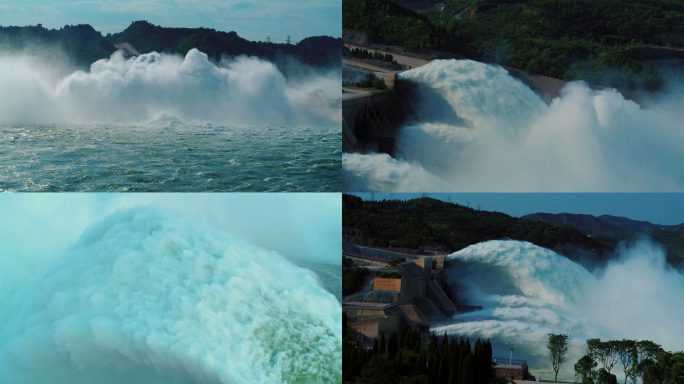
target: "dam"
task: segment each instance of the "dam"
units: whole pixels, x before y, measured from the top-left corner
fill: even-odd
[[[382,92],[365,90],[353,87],[343,87],[343,152],[374,153],[385,153],[394,156],[398,144],[396,138],[399,128],[408,124],[421,120],[415,105],[419,101],[413,89],[415,85],[408,81],[402,80],[400,74],[405,71],[421,67],[439,59],[464,59],[457,55],[441,52],[433,54],[416,54],[403,51],[401,47],[384,46],[370,43],[361,45],[344,42],[345,51],[357,49],[366,50],[371,54],[377,52],[383,55],[392,55],[394,67],[384,65],[377,60],[361,59],[343,56],[343,71],[351,68],[369,73],[374,77],[384,80],[389,89]],[[561,96],[561,89],[568,83],[563,80],[529,73],[510,67],[502,66],[511,77],[519,80],[528,87],[548,105],[552,100]],[[639,98],[650,92],[616,89],[625,98],[639,103]],[[601,90],[606,88],[601,86],[589,85],[592,90]]]

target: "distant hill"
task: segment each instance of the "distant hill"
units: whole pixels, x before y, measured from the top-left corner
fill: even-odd
[[[83,69],[88,69],[94,61],[111,56],[116,50],[112,43],[106,39],[90,25],[68,26],[58,29],[48,29],[36,26],[22,27],[0,27],[0,50],[14,52],[29,50],[35,54],[40,54],[48,59],[57,54],[57,51],[63,52],[72,64]]]
[[[457,251],[470,245],[489,240],[510,239],[526,241],[551,249],[585,265],[601,263],[613,256],[613,247],[571,226],[549,224],[538,221],[520,219],[498,212],[479,211],[475,209],[430,198],[420,198],[407,201],[391,200],[369,202],[352,195],[343,195],[343,240],[379,247],[415,248],[435,247],[439,245],[452,251]]]
[[[668,260],[673,265],[684,265],[684,224],[677,226],[664,226],[605,215],[598,218],[588,215],[559,216],[540,213],[521,218],[517,218],[498,212],[479,211],[475,209],[430,198],[420,198],[407,201],[389,200],[371,202],[352,195],[343,194],[343,240],[379,247],[416,248],[434,247],[440,245],[452,251],[457,251],[470,245],[484,241],[510,238],[529,242],[552,250],[586,266],[603,263],[615,256],[614,250],[619,241],[626,240],[641,232],[648,232],[655,240],[667,246]],[[604,226],[605,230],[614,232],[616,236],[596,235],[585,229],[592,225]],[[583,223],[579,229],[569,223]],[[569,221],[564,225],[563,220]]]
[[[219,60],[223,54],[234,56],[239,55],[249,55],[275,62],[283,55],[291,56],[303,63],[316,67],[332,66],[338,63],[341,56],[342,46],[341,39],[324,36],[320,36],[303,39],[298,45],[248,41],[234,32],[224,32],[203,28],[166,28],[143,21],[137,21],[121,32],[104,36],[89,25],[66,26],[60,29],[48,29],[36,26],[22,27],[0,27],[0,49],[8,51],[19,51],[31,49],[33,53],[45,56],[47,60],[58,51],[63,52],[71,63],[86,71],[94,61],[109,57],[117,50],[114,44],[129,43],[140,53],[159,52],[176,53],[184,55],[192,48],[196,48],[205,53],[215,60]]]
[[[177,53],[184,56],[191,48],[196,48],[205,53],[215,60],[219,60],[224,54],[232,56],[241,55],[255,56],[272,61],[276,60],[279,55],[289,55],[310,66],[327,66],[333,64],[335,55],[333,49],[336,40],[340,41],[338,45],[339,57],[342,49],[341,40],[325,36],[305,39],[297,45],[249,41],[241,37],[235,32],[225,32],[204,28],[167,28],[155,25],[145,21],[136,21],[123,31],[106,37],[112,44],[128,43],[135,47],[140,53],[159,52]]]
[[[668,259],[671,263],[676,264],[684,262],[684,224],[674,225],[665,225],[655,224],[645,221],[639,221],[608,215],[603,215],[596,217],[591,215],[562,213],[560,214],[536,213],[520,217],[521,219],[538,221],[550,224],[571,226],[596,237],[608,244],[612,245],[642,233],[650,235],[653,239],[667,247]]]

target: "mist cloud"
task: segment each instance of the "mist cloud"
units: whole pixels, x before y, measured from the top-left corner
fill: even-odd
[[[613,191],[684,191],[684,131],[680,128],[684,117],[684,109],[676,105],[682,101],[681,92],[673,91],[646,101],[643,108],[611,89],[599,91],[590,90],[584,82],[572,82],[565,86],[560,97],[547,106],[536,94],[501,68],[466,60],[438,60],[417,69],[402,73],[402,79],[418,85],[412,101],[417,109],[422,122],[404,127],[399,131],[395,153],[397,160],[392,163],[382,158],[386,155],[375,154],[361,157],[355,154],[343,154],[346,188],[355,191],[371,190],[392,192],[411,191],[402,187],[421,184],[420,191]],[[403,181],[399,182],[390,175],[402,175]]]
[[[225,58],[217,65],[209,61],[204,53],[193,49],[184,57],[153,52],[128,59],[124,58],[121,52],[114,53],[110,59],[104,59],[93,63],[89,72],[77,71],[63,77],[56,78],[55,73],[31,56],[21,55],[0,55],[0,121],[7,123],[38,124],[107,122],[112,123],[136,123],[171,117],[189,121],[205,121],[220,124],[337,126],[342,116],[339,109],[330,109],[332,100],[338,97],[332,84],[339,84],[340,76],[334,71],[320,72],[308,78],[289,82],[273,63],[252,57]]]

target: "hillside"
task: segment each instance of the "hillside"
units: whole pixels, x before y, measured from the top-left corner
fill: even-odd
[[[215,60],[219,60],[223,54],[256,56],[276,63],[284,55],[291,56],[303,63],[316,67],[323,67],[339,64],[342,48],[342,39],[325,36],[310,37],[302,40],[297,45],[254,42],[242,38],[235,32],[225,32],[202,28],[167,28],[153,25],[145,21],[136,21],[122,32],[103,36],[89,25],[66,26],[59,29],[48,29],[36,26],[24,27],[0,27],[0,50],[11,52],[30,50],[32,54],[38,55],[49,61],[58,58],[65,59],[79,69],[88,70],[91,64],[97,60],[110,57],[116,50],[114,44],[129,43],[140,53],[159,52],[176,53],[184,55],[192,48],[197,48]]]
[[[433,8],[420,14],[391,0],[345,0],[343,7],[343,28],[365,31],[372,43],[398,45],[412,51],[436,49],[452,52],[479,61],[496,63],[533,73],[566,80],[584,80],[591,84],[634,90],[658,90],[665,84],[667,74],[651,65],[647,60],[655,58],[684,59],[684,8],[680,0],[477,0],[473,1],[447,0],[443,12]],[[455,18],[467,6],[467,11]]]
[[[423,198],[406,201],[388,200],[369,202],[355,196],[344,194],[343,199],[343,234],[356,242],[367,242],[371,245],[382,247],[420,248],[441,245],[455,251],[480,242],[507,238],[532,242],[537,245],[551,249],[572,259],[587,264],[600,263],[612,256],[612,247],[570,226],[549,224],[537,221],[519,219],[499,212],[479,211],[475,209],[430,198]]]
[[[235,32],[225,32],[202,28],[167,28],[155,25],[145,21],[136,21],[123,31],[106,37],[109,42],[116,44],[127,42],[134,46],[140,53],[159,52],[177,53],[184,56],[191,48],[196,48],[205,53],[215,60],[219,60],[223,54],[234,56],[241,55],[257,56],[274,62],[279,55],[289,55],[304,63],[313,66],[326,66],[336,63],[335,58],[341,56],[341,39],[324,36],[304,39],[298,45],[248,41],[241,37]],[[335,53],[335,45],[338,45]]]
[[[526,220],[533,220],[556,225],[568,225],[599,238],[606,244],[615,245],[621,241],[628,240],[641,233],[649,234],[653,239],[666,247],[668,260],[672,264],[684,264],[684,224],[674,225],[663,225],[655,224],[645,221],[637,221],[626,218],[607,215],[598,216],[563,213],[559,214],[537,213],[520,217]]]
[[[51,30],[37,26],[25,27],[0,27],[0,50],[7,52],[18,52],[28,50],[33,54],[39,55],[47,60],[59,58],[64,60],[63,52],[71,64],[81,69],[88,69],[92,63],[100,59],[109,57],[117,49],[90,25],[75,25]]]
[[[608,216],[595,217],[588,215],[561,215],[536,214],[521,218],[517,218],[498,212],[479,211],[475,209],[430,198],[420,198],[407,201],[389,200],[371,202],[352,195],[343,194],[343,238],[349,241],[382,247],[413,248],[442,245],[454,252],[480,242],[506,238],[527,241],[552,250],[585,265],[600,264],[614,256],[614,250],[619,241],[626,240],[647,228],[652,238],[668,247],[668,261],[675,265],[684,264],[684,224],[677,226],[660,226],[649,223]],[[615,231],[616,236],[592,236],[592,232],[581,228],[592,228],[592,222],[601,223],[607,231]],[[572,223],[576,223],[580,228],[574,227]]]

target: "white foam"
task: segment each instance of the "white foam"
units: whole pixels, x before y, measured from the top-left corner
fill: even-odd
[[[423,180],[420,192],[489,191],[522,192],[558,191],[573,192],[621,191],[642,192],[684,191],[684,130],[680,128],[684,117],[681,90],[675,90],[647,100],[648,108],[643,108],[611,89],[594,91],[582,82],[570,82],[562,89],[561,95],[548,106],[529,88],[500,67],[467,60],[436,60],[424,66],[402,73],[400,78],[416,85],[411,99],[422,122],[401,128],[398,135],[394,162],[386,161],[373,154],[361,159],[349,154],[343,155],[343,166],[346,173],[345,190],[364,191],[405,192],[414,191],[415,180]],[[425,173],[434,176],[426,180]]]
[[[293,264],[278,254],[244,243],[228,235],[191,222],[176,214],[149,208],[138,208],[112,214],[86,230],[75,245],[55,261],[28,287],[17,296],[11,318],[0,333],[0,372],[13,383],[158,383],[171,381],[185,383],[329,383],[341,381],[341,306],[335,296],[322,288],[314,274]]]

